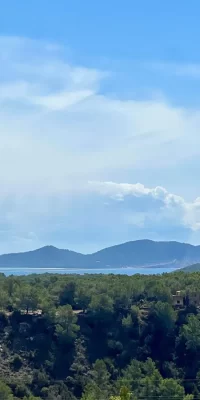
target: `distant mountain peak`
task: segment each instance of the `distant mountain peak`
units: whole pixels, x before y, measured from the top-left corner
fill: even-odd
[[[148,267],[152,266],[163,267],[163,266],[170,267],[170,266],[183,267],[200,262],[200,247],[174,241],[162,242],[144,239],[128,242],[103,249],[95,253],[85,255],[70,250],[60,249],[52,245],[47,245],[38,249],[23,253],[7,254],[0,256],[0,267],[9,267],[13,268],[17,267],[38,268],[42,267],[51,268],[61,267],[64,268],[97,268],[97,260],[98,262],[98,268],[103,268],[134,267]]]

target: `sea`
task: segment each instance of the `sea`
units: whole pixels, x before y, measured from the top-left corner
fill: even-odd
[[[0,268],[0,272],[7,276],[12,275],[18,276],[34,274],[42,274],[46,273],[53,274],[57,273],[60,274],[77,274],[81,275],[88,274],[103,274],[128,275],[130,276],[136,274],[144,274],[148,275],[168,273],[177,270],[177,268],[169,267],[147,267],[149,268],[143,267],[135,267],[133,268],[129,267],[100,269],[102,268],[86,269],[82,269],[84,268],[79,269],[73,268],[74,269],[62,268],[10,268],[6,267],[4,268]]]

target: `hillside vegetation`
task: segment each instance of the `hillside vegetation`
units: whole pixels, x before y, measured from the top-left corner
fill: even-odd
[[[195,400],[200,398],[200,317],[198,309],[191,305],[181,309],[175,309],[172,304],[172,295],[178,290],[189,293],[198,292],[200,285],[200,273],[186,274],[182,272],[151,276],[135,275],[130,277],[119,275],[53,275],[49,274],[18,277],[0,275],[0,398],[5,399],[21,398],[30,400],[36,398],[44,399],[95,400],[129,400],[160,399]]]
[[[185,272],[200,272],[200,263],[196,263],[196,264],[191,265],[183,268],[182,270]]]

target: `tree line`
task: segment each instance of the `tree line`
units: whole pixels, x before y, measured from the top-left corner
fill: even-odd
[[[191,304],[179,309],[173,307],[172,296],[178,289],[183,293],[198,292],[200,285],[200,273],[175,272],[161,275],[82,275],[35,274],[21,277],[0,275],[0,399],[29,399],[110,400],[165,400],[169,399],[186,400],[200,400],[200,316],[198,308]]]

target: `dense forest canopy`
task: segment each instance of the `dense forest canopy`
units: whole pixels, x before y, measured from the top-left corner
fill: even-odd
[[[173,306],[172,295],[180,289],[183,293],[194,293],[199,291],[200,283],[200,273],[175,272],[170,274],[156,275],[136,275],[132,276],[118,275],[69,275],[47,274],[22,277],[0,275],[0,398],[5,399],[21,398],[28,399],[40,398],[45,399],[119,400],[168,399],[200,399],[200,316],[198,306],[188,305],[178,309]]]

